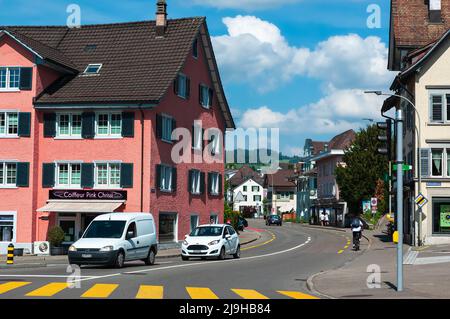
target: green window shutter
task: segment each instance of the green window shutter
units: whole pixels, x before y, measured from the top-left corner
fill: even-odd
[[[133,188],[133,163],[127,164],[122,163],[121,166],[121,178],[120,176],[121,182],[121,187],[124,188]]]
[[[200,174],[200,193],[203,194],[205,193],[205,174],[206,173],[202,172]]]
[[[188,173],[188,193],[192,194],[193,189],[192,191],[193,174],[193,170],[189,170]]]
[[[211,194],[212,192],[212,173],[208,173],[208,194]]]
[[[53,163],[44,163],[43,166],[43,185],[42,183],[43,188],[50,188],[54,187],[55,183],[55,164]]]
[[[31,113],[27,112],[26,113],[21,112],[19,115],[18,122],[19,120],[18,135],[21,137],[30,137],[31,131]]]
[[[54,113],[45,113],[44,116],[44,137],[55,137],[56,135],[56,114]]]
[[[209,89],[209,107],[212,107],[213,103],[212,104],[214,96],[214,91],[213,89]]]
[[[189,99],[190,97],[190,78],[186,76],[186,99]]]
[[[156,114],[156,137],[159,139],[163,138],[162,137],[162,116],[158,114]]]
[[[427,148],[424,148],[420,149],[420,162],[421,166],[420,171],[421,177],[428,177],[431,175],[430,172],[430,165],[431,149]]]
[[[32,88],[32,82],[33,68],[26,68],[24,67],[20,69],[20,90],[31,90]]]
[[[172,119],[172,133],[174,132],[177,127],[176,124],[177,126],[176,120],[174,119]],[[173,142],[177,142],[179,140],[173,139],[172,140]]]
[[[93,188],[94,186],[94,164],[92,163],[83,163],[81,166],[81,187],[84,188]]]
[[[134,137],[134,131],[135,113],[133,112],[123,112],[122,115],[122,137]]]
[[[85,139],[91,139],[95,137],[95,113],[93,112],[86,112],[82,114],[82,137]]]
[[[219,184],[218,186],[219,192],[217,193],[222,194],[223,187],[222,182],[222,176],[223,175],[219,174],[218,182]]]
[[[156,188],[159,190],[161,190],[162,186],[161,183],[161,172],[162,166],[160,165],[156,165]]]
[[[17,187],[29,187],[29,178],[30,164],[25,162],[23,163],[17,163],[16,178],[16,183]]]
[[[172,170],[172,192],[176,192],[177,190],[177,168],[173,167]]]

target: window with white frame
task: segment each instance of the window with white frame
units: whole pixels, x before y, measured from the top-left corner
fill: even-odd
[[[197,170],[192,170],[191,173],[191,193],[194,194],[200,194],[201,190],[201,172]]]
[[[443,175],[443,156],[444,154],[443,149],[432,149],[431,154],[431,176],[436,177],[442,177]]]
[[[210,193],[214,195],[218,195],[219,193],[219,178],[220,180],[219,173],[211,173],[210,182],[211,182],[210,189]]]
[[[430,121],[436,123],[441,123],[450,122],[450,92],[444,92],[440,93],[430,93]]]
[[[253,201],[256,202],[260,202],[261,200],[261,195],[254,195],[253,197]]]
[[[70,187],[81,188],[81,163],[57,163],[57,170],[56,179],[58,187]]]
[[[81,137],[82,127],[82,118],[81,114],[71,114],[68,113],[64,114],[57,114],[57,137]]]
[[[192,147],[197,150],[201,150],[203,146],[203,130],[201,126],[199,125],[194,124],[193,129],[193,133],[192,131],[193,136],[192,143],[193,141],[193,145]]]
[[[172,188],[173,168],[169,166],[163,165],[161,165],[160,178],[160,189],[163,191],[172,191]]]
[[[206,108],[210,108],[212,105],[212,90],[208,87],[204,85],[200,85],[200,102],[202,106]]]
[[[0,213],[0,242],[11,242],[15,240],[14,235],[14,231],[15,217],[13,214],[7,213]]]
[[[163,115],[161,118],[162,122],[162,138],[164,141],[168,141],[170,142],[172,141],[173,123],[173,118],[168,116]]]
[[[260,191],[260,187],[258,186],[252,186],[252,191],[255,192],[259,192]]]
[[[10,112],[0,111],[0,137],[18,136],[18,112]]]
[[[84,72],[85,75],[91,75],[98,74],[101,68],[102,68],[102,64],[89,64],[86,68]]]
[[[20,86],[20,68],[18,67],[0,67],[0,90],[18,90]]]
[[[121,164],[119,163],[95,163],[95,188],[120,188]]]
[[[0,162],[0,187],[14,187],[16,186],[17,176],[17,163]]]
[[[96,113],[96,136],[101,137],[107,137],[111,136],[116,137],[121,136],[122,130],[122,117],[121,113],[108,113]]]

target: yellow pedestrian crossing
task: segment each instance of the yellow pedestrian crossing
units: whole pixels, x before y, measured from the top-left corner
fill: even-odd
[[[137,299],[163,299],[163,294],[164,290],[163,286],[157,286],[141,285],[138,292],[136,296]]]
[[[115,284],[95,284],[95,285],[85,292],[81,297],[86,298],[106,298],[110,296],[119,285]]]
[[[209,288],[193,287],[186,287],[186,289],[192,300],[193,299],[219,299],[217,295],[210,289]]]
[[[25,294],[26,297],[52,297],[64,290],[81,291],[71,296],[76,298],[80,293],[82,298],[107,298],[111,296],[113,292],[121,286],[118,284],[103,284],[99,283],[81,287],[88,290],[72,289],[68,289],[71,283],[59,282],[44,284],[44,285]],[[134,298],[139,299],[164,299],[164,286],[152,285],[140,285]],[[185,287],[187,293],[186,297],[193,299],[219,299],[218,294],[209,288],[205,287]],[[245,299],[269,299],[267,296],[256,290],[250,289],[230,289],[236,296]],[[278,290],[274,296],[268,292],[271,297],[282,296],[294,299],[318,299],[317,297],[297,291],[290,291]],[[9,293],[15,290],[32,284],[32,282],[24,282],[13,281],[0,284],[0,295]],[[133,298],[132,293],[129,298]],[[170,296],[165,297],[170,299]]]
[[[231,289],[232,291],[241,297],[245,299],[269,299],[269,298],[260,293],[255,290],[249,289]]]
[[[276,291],[281,294],[289,297],[295,299],[319,299],[317,297],[299,292],[295,291]]]
[[[31,284],[31,282],[7,282],[9,283],[0,284],[0,294],[3,294],[15,289]]]
[[[51,297],[55,295],[65,289],[68,288],[69,284],[65,283],[58,282],[56,283],[50,283],[30,292],[30,293],[26,294],[26,296],[35,297]]]

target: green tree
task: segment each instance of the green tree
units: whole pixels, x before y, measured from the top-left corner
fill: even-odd
[[[343,161],[346,165],[339,166],[336,170],[336,177],[342,198],[347,202],[350,214],[360,214],[362,211],[362,201],[370,198],[380,193],[379,189],[376,188],[380,186],[379,181],[383,179],[383,174],[388,171],[388,161],[386,157],[378,154],[377,149],[381,147],[381,143],[377,139],[379,132],[376,126],[373,125],[358,132],[355,140],[352,146],[344,154]],[[385,196],[379,196],[379,208],[384,210],[386,194],[386,186],[385,188]]]

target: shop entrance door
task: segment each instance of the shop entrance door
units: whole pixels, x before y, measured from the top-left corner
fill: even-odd
[[[63,230],[65,235],[64,238],[64,244],[69,244],[75,242],[76,231],[75,228],[76,223],[75,219],[72,220],[68,219],[64,219],[59,221],[59,225],[62,229]]]
[[[160,213],[159,218],[159,242],[162,243],[167,243],[176,242],[177,240],[177,214],[175,213]]]

